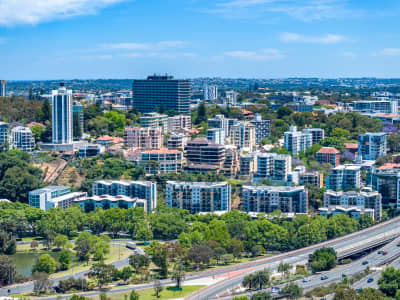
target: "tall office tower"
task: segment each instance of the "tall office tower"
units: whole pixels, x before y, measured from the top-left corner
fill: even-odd
[[[205,84],[204,87],[204,99],[207,101],[216,101],[218,98],[218,86],[214,84],[215,85],[211,85]]]
[[[7,95],[7,81],[5,80],[1,80],[0,83],[0,97],[6,97]]]
[[[133,104],[139,112],[143,113],[148,112],[153,112],[157,109],[172,110],[182,113],[190,114],[191,84],[189,80],[177,80],[172,77],[174,76],[159,76],[155,75],[147,77],[147,80],[134,80],[133,85]]]
[[[362,159],[367,160],[375,160],[386,155],[387,151],[387,134],[383,132],[378,133],[366,133],[358,136],[358,154]]]
[[[64,83],[60,83],[60,89],[52,91],[52,140],[53,144],[71,144],[73,141],[73,125],[72,102],[72,90],[67,90],[64,85]]]
[[[0,122],[0,151],[5,151],[9,149],[10,147],[10,126],[9,124],[4,122]]]
[[[73,107],[72,105],[73,117],[73,135],[75,139],[80,139],[84,131],[84,120],[83,105],[78,102],[74,102]]]

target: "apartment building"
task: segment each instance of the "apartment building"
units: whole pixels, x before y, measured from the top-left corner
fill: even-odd
[[[174,150],[181,149],[183,150],[186,146],[189,138],[184,134],[182,133],[171,133],[169,137],[167,139],[167,146],[169,150]]]
[[[367,181],[372,188],[377,191],[382,195],[382,204],[384,209],[390,208],[394,208],[398,211],[400,211],[400,164],[386,164],[377,169],[376,168],[372,169],[367,176]]]
[[[261,144],[261,140],[269,137],[271,132],[270,125],[270,120],[262,120],[262,119],[261,115],[257,113],[258,114],[255,114],[254,120],[250,121],[251,124],[255,126],[256,142],[257,144]]]
[[[4,122],[0,122],[0,150],[3,151],[8,150],[10,147],[10,126],[9,124]]]
[[[146,128],[150,128],[148,127],[155,128],[160,127],[162,131],[162,133],[167,133],[168,131],[168,116],[154,112],[149,112],[151,113],[143,113],[140,118],[140,123],[141,127]]]
[[[217,102],[218,98],[218,86],[214,84],[208,85],[209,84],[205,84],[204,87],[204,100],[209,101]]]
[[[47,211],[53,208],[59,207],[65,209],[73,205],[74,201],[87,196],[87,193],[78,192],[72,193],[69,187],[63,186],[50,186],[43,188],[32,191],[28,193],[29,201],[29,205]]]
[[[159,149],[163,146],[162,133],[162,129],[159,127],[150,127],[146,128],[136,127],[127,127],[125,129],[124,138],[126,146],[130,148],[149,149]]]
[[[225,145],[225,133],[224,129],[220,128],[214,128],[210,129],[207,129],[206,134],[206,139],[217,144],[224,145]]]
[[[256,135],[255,126],[252,124],[248,122],[241,122],[237,124],[236,124],[231,127],[231,136],[230,134],[231,143],[242,150],[251,151],[249,152],[255,151],[256,141]]]
[[[283,182],[287,181],[289,172],[292,172],[292,157],[289,155],[279,155],[275,153],[256,153],[256,171],[254,175],[254,180],[257,181],[264,179],[270,179],[270,180]]]
[[[360,191],[361,192],[349,191],[350,192],[336,191],[329,190],[324,193],[324,206],[325,208],[333,206],[350,207],[354,206],[362,208],[373,209],[374,213],[373,219],[380,221],[382,213],[382,197],[380,193],[369,188],[365,188]]]
[[[389,100],[367,100],[353,101],[352,106],[353,104],[353,110],[354,112],[365,113],[371,113],[392,114],[398,114],[398,101],[396,100],[391,100],[387,99]]]
[[[382,132],[378,133],[369,133],[363,134],[358,136],[358,155],[364,160],[375,160],[386,155],[387,151],[387,134]]]
[[[305,152],[308,147],[312,146],[312,134],[310,133],[305,133],[298,131],[296,126],[290,126],[290,131],[284,133],[284,147],[295,156],[297,156],[300,151],[301,151]]]
[[[185,148],[187,161],[196,164],[201,164],[216,165],[220,166],[224,163],[225,157],[225,147],[221,145],[216,144],[204,138],[197,138],[189,142]]]
[[[14,127],[11,131],[11,134],[12,148],[27,152],[31,152],[34,150],[35,144],[35,140],[33,135],[32,132],[29,127],[17,126],[18,127]]]
[[[325,138],[325,133],[324,129],[318,128],[304,128],[302,132],[306,134],[311,134],[312,136],[312,144],[318,144],[321,140]]]
[[[368,214],[373,219],[375,219],[375,214],[374,209],[364,208],[356,206],[330,206],[328,207],[322,207],[318,209],[321,216],[328,218],[338,214],[345,214],[349,216],[351,218],[357,220],[359,219],[361,215]]]
[[[187,131],[191,129],[192,127],[191,116],[189,115],[185,115],[181,114],[183,115],[179,115],[171,117],[168,118],[168,132],[172,132],[184,130]]]
[[[191,213],[225,211],[229,211],[231,208],[231,186],[226,182],[220,182],[216,183],[210,182],[185,182],[167,181],[166,188],[166,204],[170,207],[174,207],[188,210]]]
[[[257,170],[257,157],[256,153],[246,153],[248,154],[244,154],[240,155],[240,175],[243,176],[250,176],[254,174]]]
[[[308,197],[307,190],[302,186],[295,187],[285,186],[243,186],[242,190],[243,198],[243,210],[247,212],[251,212],[270,213],[274,211],[279,210],[285,213],[308,213]]]
[[[182,171],[183,161],[183,152],[176,150],[171,150],[164,148],[158,150],[145,150],[140,153],[140,159],[138,163],[145,169],[146,173],[156,175],[154,174],[174,173],[178,173]]]
[[[97,208],[101,208],[105,210],[111,208],[118,207],[124,209],[128,209],[132,207],[143,207],[146,212],[147,210],[147,201],[143,199],[136,198],[132,198],[127,196],[121,195],[115,196],[107,195],[103,195],[99,196],[96,195],[88,197],[84,197],[74,200],[74,204],[78,204],[86,213],[96,210]]]
[[[320,164],[324,163],[328,163],[335,167],[339,165],[340,165],[340,151],[333,147],[322,147],[316,154],[316,158],[317,160]]]
[[[324,186],[324,175],[318,172],[302,172],[304,173],[299,173],[299,184],[301,185],[305,185],[309,184],[316,187],[321,188],[325,187]]]
[[[223,174],[227,177],[235,177],[238,173],[240,169],[240,156],[239,152],[235,149],[231,149],[227,148],[226,151],[225,159],[221,170]]]
[[[92,194],[98,196],[106,195],[117,196],[121,195],[126,196],[133,198],[146,199],[147,212],[149,213],[156,208],[157,204],[157,185],[155,182],[147,181],[139,181],[117,180],[102,180],[93,182],[92,187]]]
[[[225,133],[225,136],[228,137],[230,136],[230,130],[232,126],[238,123],[239,122],[235,119],[229,119],[224,117],[224,115],[217,115],[213,118],[208,119],[208,127],[213,128],[220,128],[224,129]]]
[[[335,191],[343,190],[346,191],[354,189],[358,189],[361,188],[361,165],[340,165],[331,169],[326,181],[326,188]]]

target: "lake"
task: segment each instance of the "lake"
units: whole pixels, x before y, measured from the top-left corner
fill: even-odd
[[[15,254],[11,256],[16,266],[16,271],[20,274],[26,276],[31,276],[32,274],[32,268],[36,261],[39,256],[46,253],[40,252],[36,253],[36,252],[23,253],[21,252]],[[53,258],[57,259],[58,256],[58,252],[53,252],[49,253]]]

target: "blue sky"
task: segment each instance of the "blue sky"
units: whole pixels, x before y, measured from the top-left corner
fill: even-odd
[[[272,78],[303,76],[308,77],[400,77],[400,1],[395,0],[176,0],[0,0],[0,78],[12,80],[91,78],[141,78],[153,73],[169,73],[181,78],[206,77],[223,77]]]

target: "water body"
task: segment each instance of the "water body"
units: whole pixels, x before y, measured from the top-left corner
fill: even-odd
[[[31,252],[27,253],[17,253],[11,256],[16,266],[16,271],[20,274],[26,276],[31,276],[32,274],[32,268],[36,261],[39,256],[46,253],[40,252]],[[47,254],[50,254],[53,258],[57,259],[58,253],[56,252],[51,252]]]

